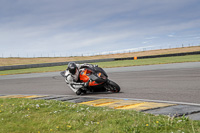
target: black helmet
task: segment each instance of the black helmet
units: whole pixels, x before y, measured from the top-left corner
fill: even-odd
[[[77,67],[75,63],[76,62],[69,62],[68,64],[68,68],[66,69],[68,69],[70,73],[74,75],[76,72]]]

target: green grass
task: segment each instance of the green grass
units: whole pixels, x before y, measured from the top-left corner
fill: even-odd
[[[107,133],[129,133],[127,132],[136,133],[154,133],[158,132],[175,133],[183,133],[200,132],[200,121],[193,121],[185,117],[177,118],[172,118],[165,116],[156,116],[149,114],[138,112],[131,110],[119,110],[111,109],[103,107],[94,107],[66,102],[50,100],[42,100],[20,99],[12,98],[14,99],[5,99],[0,99],[0,133],[8,133],[49,133],[61,132],[66,133],[66,132],[75,133],[88,133],[92,132]]]
[[[200,61],[200,55],[188,55],[186,56],[182,56],[170,57],[154,58],[146,59],[130,60],[118,61],[108,62],[96,63],[100,66],[105,68],[108,67],[119,67],[136,66],[148,65],[163,64],[175,63],[190,62],[196,62]]]
[[[119,67],[136,66],[147,65],[164,64],[174,63],[189,62],[199,62],[200,60],[200,55],[189,55],[185,56],[169,57],[156,58],[148,59],[131,60],[115,61],[110,62],[106,62],[92,63],[99,65],[99,66],[104,68],[115,67]],[[0,71],[0,75],[18,74],[27,73],[37,73],[46,72],[61,71],[65,70],[67,66],[66,65],[64,66],[60,66],[48,67],[34,68],[26,69],[10,70]]]

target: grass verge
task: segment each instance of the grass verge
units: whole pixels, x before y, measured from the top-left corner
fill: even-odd
[[[104,62],[94,63],[92,64],[96,64],[103,68],[121,67],[134,66],[148,65],[163,64],[175,63],[188,62],[199,62],[200,60],[200,55],[188,55],[186,56],[169,57],[155,58],[148,59],[130,60],[124,60],[120,61]],[[61,71],[65,70],[67,66],[66,65],[64,66],[58,66],[50,67],[32,68],[26,69],[10,70],[0,71],[0,75],[20,74],[29,73],[35,73],[50,72]]]
[[[138,112],[131,110],[119,110],[111,109],[103,107],[94,107],[66,102],[50,100],[40,100],[22,99],[18,99],[15,98],[11,99],[0,99],[0,132],[6,132],[13,133],[11,132],[27,133],[31,132],[35,133],[52,132],[65,132],[76,133],[80,132],[84,133],[93,132],[99,132],[103,133],[118,132],[118,133],[125,132],[145,133],[166,132],[183,132],[187,133],[192,132],[200,132],[200,121],[194,121],[189,119],[185,117],[177,118],[172,118],[165,116],[156,116],[149,114]]]

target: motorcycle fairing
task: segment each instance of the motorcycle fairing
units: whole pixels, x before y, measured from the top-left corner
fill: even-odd
[[[88,82],[88,80],[92,80],[89,82],[89,86],[95,86],[103,84],[105,81],[106,83],[107,77],[103,75],[105,74],[103,74],[99,72],[96,73],[95,71],[91,71],[93,70],[89,68],[89,69],[87,68],[85,68],[80,72],[79,77],[80,81],[84,82]],[[103,79],[101,76],[104,76],[104,77]]]

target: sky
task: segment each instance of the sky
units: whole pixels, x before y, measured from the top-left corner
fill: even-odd
[[[70,56],[90,55],[125,51],[135,51],[140,49],[147,50],[165,48],[170,48],[180,46],[200,45],[200,0],[116,0],[0,0],[0,57],[39,57]]]

